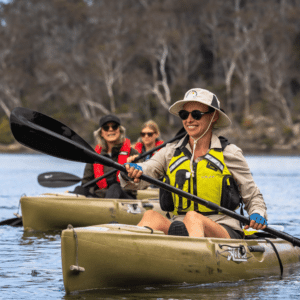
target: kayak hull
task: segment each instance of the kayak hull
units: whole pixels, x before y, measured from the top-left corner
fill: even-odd
[[[185,283],[208,283],[222,281],[234,281],[259,277],[280,276],[280,268],[278,259],[271,245],[266,240],[234,240],[211,238],[195,238],[164,235],[161,231],[155,231],[152,235],[150,230],[142,227],[119,224],[107,224],[96,226],[62,230],[61,248],[63,276],[66,293],[111,287],[132,287],[140,285]],[[280,239],[272,239],[280,256],[285,271],[292,266],[299,263],[300,252],[298,248]],[[252,250],[256,249],[253,253],[249,249],[249,245]],[[74,236],[74,229],[77,237]]]
[[[66,229],[69,224],[75,227],[79,227],[115,222],[136,225],[141,219],[146,210],[152,209],[162,213],[158,199],[143,199],[142,197],[158,196],[158,191],[149,191],[145,190],[143,193],[139,192],[140,199],[135,200],[131,199],[110,199],[88,198],[84,196],[65,193],[63,194],[45,194],[38,196],[23,196],[20,200],[24,230],[44,231],[53,230],[59,230]]]

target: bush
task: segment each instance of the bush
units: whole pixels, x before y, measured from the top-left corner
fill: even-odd
[[[266,145],[266,150],[268,151],[272,150],[273,147],[275,143],[273,139],[269,137],[264,136],[262,139],[262,144]]]
[[[6,145],[10,144],[14,142],[14,138],[12,134],[10,129],[9,120],[7,116],[5,116],[0,119],[0,144],[6,144]]]
[[[283,129],[283,133],[284,137],[288,140],[293,136],[293,132],[291,128],[287,126],[284,126]]]

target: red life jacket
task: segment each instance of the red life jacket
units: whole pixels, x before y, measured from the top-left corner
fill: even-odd
[[[137,142],[135,146],[135,149],[140,153],[142,153],[143,145],[145,145],[141,142]],[[155,147],[156,147],[164,143],[162,140],[158,140],[157,142],[156,140]],[[156,151],[151,155],[153,156],[156,152],[160,150],[160,149]]]
[[[118,163],[123,165],[123,164],[127,162],[127,159],[130,155],[130,149],[131,147],[130,140],[126,138],[120,150],[118,157]],[[93,164],[94,174],[95,178],[97,178],[103,175],[104,175],[104,165],[100,164]],[[103,179],[97,182],[97,184],[101,190],[107,188],[107,183],[106,178]],[[99,154],[101,154],[102,146],[101,148],[98,144],[95,148],[95,151]],[[120,172],[119,170],[116,174],[116,178],[118,182],[120,182],[118,176]]]

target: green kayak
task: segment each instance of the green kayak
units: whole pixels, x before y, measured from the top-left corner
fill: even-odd
[[[20,200],[24,230],[44,231],[53,230],[59,230],[66,229],[69,224],[75,227],[79,227],[116,222],[135,225],[140,221],[145,211],[151,209],[163,213],[160,208],[158,197],[158,189],[138,190],[137,200],[133,199],[120,199],[86,198],[85,196],[67,193],[56,194],[52,193],[35,196],[23,196]]]
[[[111,287],[132,287],[140,285],[185,283],[203,283],[235,281],[259,277],[280,276],[299,263],[300,257],[300,249],[281,239],[271,238],[247,239],[243,240],[211,238],[196,238],[166,235],[159,231],[154,232],[150,229],[131,225],[117,224],[107,224],[82,228],[69,228],[62,231],[61,242],[62,267],[64,284],[66,293]]]

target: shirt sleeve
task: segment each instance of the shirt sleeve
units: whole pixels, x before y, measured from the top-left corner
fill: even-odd
[[[224,159],[227,166],[232,175],[236,181],[238,185],[241,196],[243,200],[244,206],[249,216],[254,213],[258,213],[266,219],[267,219],[266,205],[264,201],[263,197],[259,189],[253,179],[251,172],[244,156],[241,149],[234,145],[230,144],[225,148],[224,152]]]

